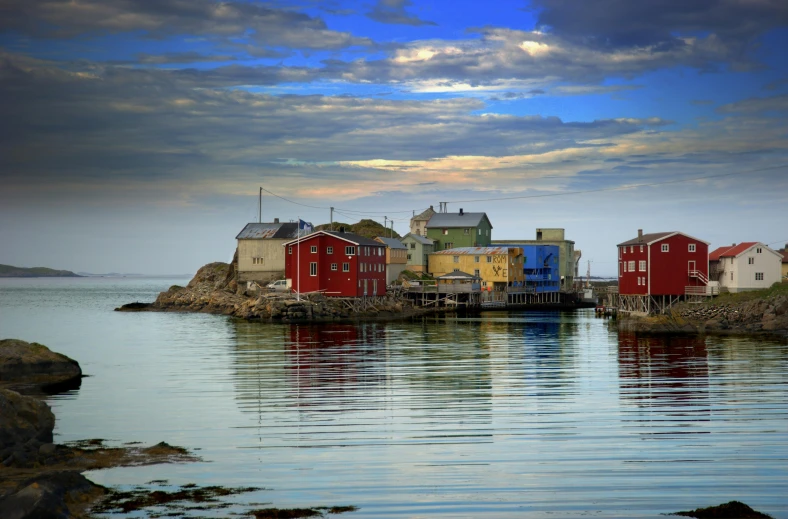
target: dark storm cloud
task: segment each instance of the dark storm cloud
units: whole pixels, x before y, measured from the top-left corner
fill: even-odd
[[[0,11],[0,31],[12,30],[35,36],[64,38],[85,35],[139,32],[155,38],[164,38],[176,35],[194,35],[225,39],[247,37],[259,44],[283,47],[313,49],[338,49],[356,45],[367,46],[373,44],[369,39],[353,37],[350,33],[329,30],[323,20],[295,11],[272,8],[245,2],[217,2],[210,0],[83,0],[76,2],[65,0],[8,0]]]
[[[569,0],[535,0],[535,7],[540,8],[539,24],[562,37],[588,45],[617,48],[626,47],[653,47],[669,51],[687,45],[684,36],[696,36],[704,39],[709,33],[732,51],[730,58],[737,61],[747,59],[744,55],[753,39],[772,29],[788,24],[788,3],[783,0],[655,0],[643,1],[621,0],[588,0],[580,2]]]
[[[423,20],[418,17],[407,12],[406,7],[410,6],[412,2],[409,0],[378,0],[373,7],[367,14],[369,18],[382,23],[391,24],[397,24],[418,26],[425,25],[437,25],[433,22]]]
[[[266,71],[232,65],[207,72],[130,69],[82,64],[70,71],[44,61],[0,55],[0,99],[14,99],[14,103],[0,103],[0,170],[5,178],[47,180],[126,178],[130,179],[211,177],[237,167],[253,171],[288,160],[295,163],[323,163],[377,159],[398,160],[426,160],[456,155],[497,156],[586,147],[591,139],[596,147],[617,136],[636,134],[648,126],[663,125],[663,120],[606,120],[572,124],[553,117],[526,117],[472,114],[485,106],[480,100],[466,99],[407,101],[356,98],[351,96],[274,96],[235,90],[203,88],[212,84],[265,79]]]

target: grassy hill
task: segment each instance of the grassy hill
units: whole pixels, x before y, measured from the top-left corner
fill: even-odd
[[[391,235],[391,230],[384,227],[381,223],[368,219],[364,219],[355,224],[351,224],[339,222],[334,222],[333,228],[336,232],[343,226],[345,231],[354,233],[367,238],[373,239],[379,236],[387,237],[391,236],[397,239],[402,238],[396,231]],[[331,224],[322,224],[315,226],[315,230],[330,230]]]
[[[43,267],[25,268],[0,264],[0,277],[81,277],[73,272],[66,270],[57,270]]]

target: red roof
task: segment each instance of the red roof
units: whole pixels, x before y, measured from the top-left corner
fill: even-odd
[[[725,246],[717,248],[709,254],[709,261],[718,261],[724,257],[735,257],[759,243],[757,242],[743,242],[737,245]]]

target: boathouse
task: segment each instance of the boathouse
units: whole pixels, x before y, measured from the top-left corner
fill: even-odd
[[[708,272],[708,242],[677,231],[643,234],[642,230],[638,230],[638,237],[618,244],[618,309],[624,311],[651,313],[661,313],[678,301],[711,295],[713,291],[709,285]]]
[[[283,244],[297,237],[299,232],[299,226],[297,222],[280,222],[278,218],[271,222],[248,223],[236,237],[237,243],[237,261],[238,283],[246,283],[250,289],[254,284],[264,285],[273,280],[281,279],[285,273],[285,258]],[[306,233],[302,230],[301,235]]]
[[[482,289],[489,291],[506,291],[507,287],[524,286],[524,274],[522,249],[517,247],[462,247],[435,252],[429,256],[430,274],[437,277],[454,272],[465,272],[481,278]]]
[[[399,240],[395,238],[381,237],[376,237],[375,241],[382,243],[386,248],[385,265],[386,283],[390,284],[397,280],[399,276],[407,267],[407,258],[408,248]]]
[[[439,212],[433,215],[426,225],[427,237],[434,241],[434,250],[439,251],[449,249],[465,247],[484,247],[489,246],[491,241],[492,227],[486,213],[470,213],[460,209],[458,213]]]
[[[285,255],[286,277],[290,281],[293,291],[298,293],[319,292],[331,297],[352,297],[381,296],[386,294],[386,268],[385,244],[351,233],[328,231],[317,231],[305,237],[284,243]]]

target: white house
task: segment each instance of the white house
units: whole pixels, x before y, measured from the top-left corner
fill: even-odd
[[[718,280],[721,288],[726,288],[731,292],[735,292],[767,288],[781,280],[781,271],[782,257],[779,253],[760,242],[743,242],[743,243],[720,247],[710,253],[709,258],[710,279]]]

